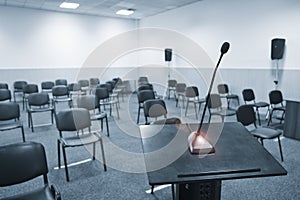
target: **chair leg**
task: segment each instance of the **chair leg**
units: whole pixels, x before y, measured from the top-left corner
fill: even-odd
[[[100,145],[102,156],[103,163],[104,171],[107,171],[106,163],[104,151],[103,142],[101,137],[100,141]]]
[[[58,138],[57,142],[57,146],[58,158],[58,167],[60,170],[61,166],[60,153],[60,141]]]
[[[141,107],[139,105],[138,110],[137,123],[138,124],[139,124],[140,112]]]
[[[120,119],[119,112],[118,104],[117,103],[115,104],[116,106],[117,118]]]
[[[105,118],[106,122],[107,135],[109,138],[109,131],[108,120],[107,115]]]
[[[95,148],[95,143],[93,143],[93,160],[95,160],[95,150],[96,146]]]
[[[155,193],[154,192],[154,185],[151,185],[151,194]]]
[[[187,103],[185,113],[185,117],[187,114],[188,107],[189,103],[189,100],[187,100]]]
[[[196,103],[194,103],[194,107],[196,118],[197,119],[198,119],[198,115],[196,105]]]
[[[278,141],[280,153],[282,163],[284,161],[283,158],[282,148],[280,138],[280,136],[278,136]]]
[[[272,109],[269,116],[269,118],[267,126],[269,126],[270,122],[271,123],[273,111]]]
[[[23,142],[25,142],[25,136],[24,129],[23,125],[20,127],[21,129]]]
[[[34,132],[33,121],[32,114],[30,114],[30,119],[32,132]]]
[[[63,156],[65,169],[66,177],[67,182],[69,182],[69,175],[67,163],[66,154],[64,145],[62,145]]]
[[[258,120],[259,126],[261,126],[261,122],[258,108],[257,106],[256,109]]]

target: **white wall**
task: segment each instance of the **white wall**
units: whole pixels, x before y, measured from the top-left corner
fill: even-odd
[[[138,27],[138,22],[134,20],[102,17],[45,11],[41,11],[33,9],[16,8],[5,6],[0,6],[0,72],[0,82],[7,82],[11,85],[14,80],[24,80],[39,84],[44,80],[54,80],[57,78],[67,78],[71,83],[79,78],[100,77],[103,70],[96,70],[102,68],[113,67],[114,62],[109,66],[93,66],[99,68],[90,70],[85,69],[83,74],[82,66],[91,53],[99,46],[106,41],[118,35]],[[124,59],[117,63],[118,66],[125,67],[131,66],[135,61],[132,57],[128,59]],[[120,76],[116,71],[113,75]],[[100,54],[99,59],[102,59]]]
[[[243,88],[250,87],[256,91],[258,99],[268,100],[267,94],[270,90],[275,88],[273,81],[275,78],[274,70],[277,62],[271,60],[270,56],[271,52],[271,39],[277,37],[286,38],[286,46],[284,59],[279,62],[279,69],[280,69],[278,89],[282,90],[286,98],[296,99],[300,99],[300,92],[297,92],[300,81],[300,67],[298,60],[300,41],[299,33],[300,9],[300,2],[296,0],[254,0],[250,1],[246,0],[204,0],[184,7],[173,10],[154,16],[140,20],[140,27],[146,28],[147,27],[166,29],[180,33],[191,39],[203,49],[215,64],[219,56],[219,51],[221,44],[225,41],[229,41],[231,45],[229,52],[224,57],[220,67],[221,76],[224,82],[229,83],[232,92],[240,94]],[[182,67],[183,63],[177,61],[176,55],[173,62],[173,67]],[[174,49],[176,53],[179,49]],[[196,81],[195,77],[192,82]]]

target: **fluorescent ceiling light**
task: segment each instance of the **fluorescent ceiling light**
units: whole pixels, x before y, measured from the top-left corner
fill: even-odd
[[[75,9],[79,7],[79,4],[78,3],[64,2],[60,4],[60,8],[73,9]]]
[[[121,15],[128,15],[126,16],[133,14],[134,12],[134,10],[130,9],[125,10],[127,9],[123,9],[118,11],[117,10],[116,14]]]

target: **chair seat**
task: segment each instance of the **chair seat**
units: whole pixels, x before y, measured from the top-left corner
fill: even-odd
[[[54,98],[53,100],[56,102],[63,102],[68,101],[72,101],[72,98]]]
[[[108,100],[110,101],[106,101],[100,102],[100,105],[106,105],[117,104],[118,103],[117,100]]]
[[[226,116],[232,116],[236,114],[236,111],[234,110],[226,109],[222,109],[220,110],[211,112],[211,115],[215,115]]]
[[[272,139],[277,137],[281,135],[281,132],[277,130],[267,127],[258,127],[258,128],[250,132],[256,137],[258,137],[264,139]]]
[[[54,110],[54,107],[52,106],[48,107],[44,107],[38,108],[29,108],[28,111],[32,113],[37,112],[43,112],[50,111]]]
[[[107,114],[103,112],[102,113],[94,114],[96,115],[91,115],[91,120],[99,120],[104,118],[107,117]]]
[[[5,123],[0,123],[0,131],[4,131],[13,129],[17,128],[21,128],[23,126],[22,122],[18,121],[14,122],[13,120],[13,122]]]
[[[197,99],[193,101],[196,103],[205,103],[206,101],[206,99],[204,98],[200,98],[202,99]]]
[[[258,102],[253,105],[256,107],[267,107],[270,105],[268,103],[264,102]]]
[[[233,94],[230,94],[226,95],[226,98],[230,99],[233,98],[238,98],[238,95]]]
[[[22,194],[6,198],[2,199],[3,200],[41,200],[39,199],[48,200],[55,200],[55,196],[54,195],[50,189],[49,186],[43,186],[45,187],[35,190]]]
[[[64,143],[64,146],[68,147],[72,147],[81,146],[87,144],[91,144],[96,142],[100,140],[102,138],[95,132],[92,133],[84,134],[77,136],[61,138],[60,140]]]
[[[286,110],[286,107],[284,106],[280,106],[282,107],[273,107],[272,109],[273,111],[277,110],[284,111]]]

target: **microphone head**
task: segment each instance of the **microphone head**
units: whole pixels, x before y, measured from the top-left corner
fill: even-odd
[[[228,42],[224,42],[221,48],[221,53],[224,54],[228,52],[230,45]]]

